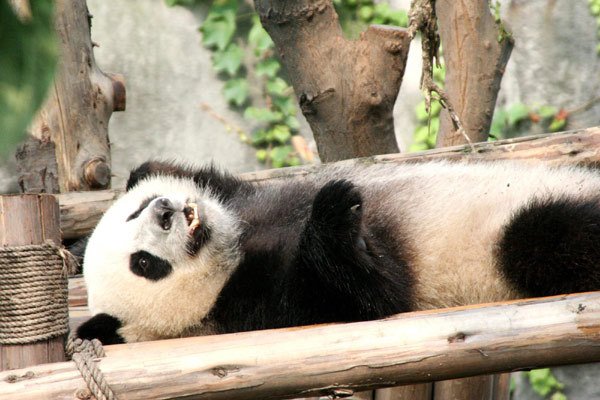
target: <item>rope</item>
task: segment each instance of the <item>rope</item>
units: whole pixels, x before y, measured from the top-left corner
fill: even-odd
[[[90,392],[94,395],[97,400],[117,400],[116,396],[108,384],[102,372],[96,365],[100,358],[105,356],[104,350],[100,341],[96,339],[91,340],[83,340],[79,338],[75,338],[70,334],[68,338],[65,351],[67,356],[72,358],[86,383]]]
[[[22,344],[45,340],[61,335],[65,335],[68,330],[68,288],[67,281],[68,273],[72,271],[76,261],[70,253],[47,240],[45,244],[5,247],[0,247],[0,344]]]

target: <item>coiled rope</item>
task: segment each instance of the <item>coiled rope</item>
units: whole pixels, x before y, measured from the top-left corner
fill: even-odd
[[[66,334],[68,330],[68,288],[67,281],[68,273],[74,268],[76,261],[69,252],[49,241],[43,244],[7,247],[0,247],[0,344],[25,344],[47,339]]]
[[[0,344],[27,344],[67,334],[69,329],[67,276],[76,269],[77,261],[71,253],[49,241],[42,244],[6,247],[0,247]],[[90,391],[99,400],[118,400],[97,365],[98,358],[105,356],[101,343],[96,339],[91,341],[75,338],[69,333],[65,349],[66,355],[74,361]]]

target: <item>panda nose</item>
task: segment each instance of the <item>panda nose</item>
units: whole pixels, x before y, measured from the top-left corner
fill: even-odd
[[[166,231],[170,229],[172,225],[173,217],[175,210],[173,203],[167,198],[157,198],[153,205],[153,211],[156,219],[159,225],[162,229]]]

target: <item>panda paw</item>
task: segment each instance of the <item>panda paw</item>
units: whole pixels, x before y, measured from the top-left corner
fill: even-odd
[[[355,234],[359,231],[362,215],[362,197],[357,187],[349,181],[345,180],[331,180],[321,188],[314,199],[311,217],[312,222],[318,224],[320,228],[329,229],[344,234],[348,232]]]
[[[121,328],[122,324],[120,320],[108,314],[101,313],[95,315],[78,327],[76,336],[81,339],[88,340],[97,339],[104,345],[125,343],[124,338],[118,334],[118,329]]]

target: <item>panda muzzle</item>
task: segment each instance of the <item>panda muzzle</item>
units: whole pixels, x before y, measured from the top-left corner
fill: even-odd
[[[161,228],[166,231],[170,230],[173,222],[174,212],[175,214],[175,208],[173,204],[168,198],[163,197],[156,199],[152,206],[153,212],[158,223]]]

